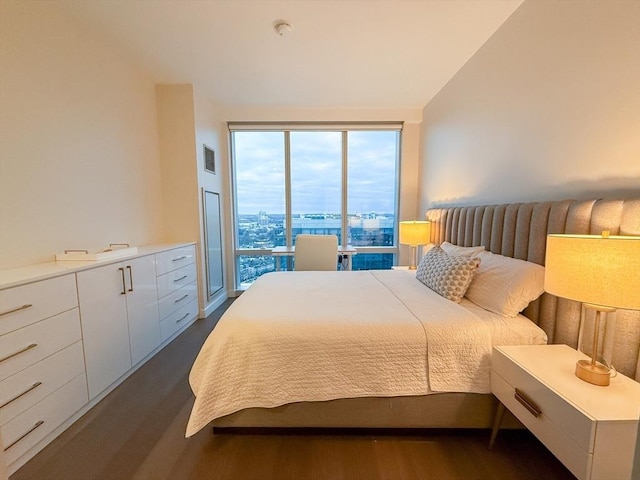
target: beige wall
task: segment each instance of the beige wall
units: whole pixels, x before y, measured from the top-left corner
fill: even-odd
[[[619,0],[567,1],[527,0],[499,29],[424,109],[421,145],[421,176],[420,209],[443,204],[476,204],[518,201],[640,194],[640,2]]]
[[[112,242],[129,242],[137,245],[156,242],[162,238],[161,197],[154,85],[150,77],[112,48],[90,29],[69,19],[45,2],[32,3],[2,0],[0,7],[0,269],[52,260],[55,253],[67,248],[97,248]]]

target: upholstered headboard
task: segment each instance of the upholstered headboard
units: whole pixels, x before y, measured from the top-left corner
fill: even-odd
[[[481,245],[492,252],[545,265],[546,236],[551,233],[598,234],[607,229],[613,235],[640,235],[640,198],[621,200],[558,201],[428,209],[425,217],[432,222],[432,242],[439,243],[446,241],[463,246],[474,246]],[[545,292],[539,299],[529,305],[523,314],[540,326],[548,334],[549,342],[567,344],[575,348],[577,344],[581,309],[581,303],[559,298]],[[614,366],[621,372],[640,382],[640,313],[618,309],[615,342],[616,346],[613,361]]]

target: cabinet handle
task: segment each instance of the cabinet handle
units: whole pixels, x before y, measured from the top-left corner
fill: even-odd
[[[187,313],[181,318],[176,321],[176,323],[179,323],[188,317],[190,313],[189,312]]]
[[[521,391],[517,387],[515,390],[514,398],[526,408],[534,417],[538,417],[542,412],[540,408],[532,401]]]
[[[189,294],[186,294],[184,295],[180,298],[176,300],[174,300],[174,303],[178,303],[189,297]]]
[[[0,316],[4,316],[5,315],[23,310],[29,308],[33,306],[32,304],[26,304],[19,307],[3,312],[0,313]]]
[[[133,292],[133,284],[132,271],[132,267],[130,266],[125,267],[129,270],[130,286],[130,287],[128,290],[129,292]]]
[[[34,343],[25,347],[18,351],[11,354],[0,359],[0,363],[5,361],[18,355],[38,346],[38,344]]]
[[[6,447],[4,449],[5,452],[15,445],[39,427],[45,422],[41,420],[40,420],[30,429]]]
[[[188,277],[188,275],[185,275],[179,278],[174,280],[173,282],[176,283]]]
[[[187,258],[187,256],[186,255],[182,255],[184,256],[177,257],[171,260],[173,262],[179,261]]]
[[[124,268],[121,267],[118,269],[121,273],[122,281],[122,285],[123,289],[121,293],[121,295],[126,295],[126,290],[125,279]]]
[[[7,401],[1,405],[0,404],[0,409],[3,408],[13,402],[30,392],[39,386],[42,385],[42,382],[37,382],[22,392]]]
[[[130,244],[128,243],[109,243],[109,246],[110,248],[115,246],[126,247],[130,247]]]
[[[68,250],[64,250],[64,252],[65,254],[75,252],[83,253],[88,254],[88,250],[84,249],[66,249]]]

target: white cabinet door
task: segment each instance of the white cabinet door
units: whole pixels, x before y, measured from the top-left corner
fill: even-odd
[[[132,364],[129,341],[129,332],[127,318],[126,287],[124,282],[126,275],[124,264],[120,263],[83,271],[77,273],[78,292],[87,374],[89,397],[93,398],[131,368]]]
[[[149,255],[124,262],[125,267],[127,291],[126,295],[132,364],[135,365],[160,345],[161,339],[157,292],[155,259],[153,255]]]

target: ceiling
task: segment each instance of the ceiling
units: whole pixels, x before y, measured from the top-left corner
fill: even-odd
[[[387,108],[422,109],[429,101],[517,8],[523,0],[143,0],[59,0],[61,7],[123,48],[160,83],[192,83],[198,93],[222,105],[248,107],[360,108]],[[293,26],[293,32],[283,36],[276,35],[273,24],[283,19]]]

